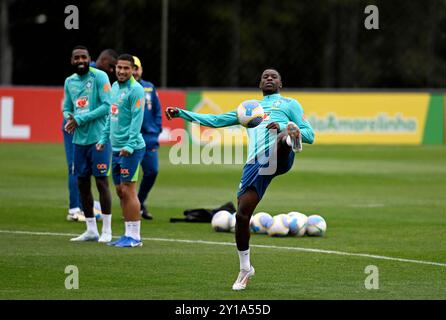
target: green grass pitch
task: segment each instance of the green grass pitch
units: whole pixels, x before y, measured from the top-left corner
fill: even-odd
[[[70,234],[78,234],[84,230],[84,224],[65,221],[68,200],[67,177],[63,145],[35,144],[4,144],[0,145],[0,242],[0,299],[239,299],[243,300],[272,299],[446,299],[446,146],[304,146],[303,152],[297,155],[292,171],[274,180],[257,210],[277,214],[295,210],[308,214],[320,214],[327,220],[328,228],[326,236],[318,238],[271,238],[265,235],[251,235],[252,261],[257,273],[244,292],[235,292],[230,289],[237,275],[239,265],[232,233],[214,233],[209,223],[169,223],[170,217],[182,217],[183,209],[203,207],[214,208],[228,201],[235,201],[242,165],[171,165],[168,159],[169,147],[160,149],[160,174],[149,199],[149,206],[155,217],[153,221],[142,221],[142,235],[145,239],[143,248],[114,248],[96,243],[70,243]],[[73,264],[79,269],[79,290],[65,290],[65,268]],[[113,236],[122,234],[124,227],[116,195],[113,189]],[[368,265],[377,266],[379,271],[379,290],[365,289],[367,275],[364,271]],[[386,260],[371,256],[345,255],[340,253],[365,254],[391,258]],[[310,248],[318,251],[300,251],[291,248]],[[337,251],[332,254],[318,250]]]

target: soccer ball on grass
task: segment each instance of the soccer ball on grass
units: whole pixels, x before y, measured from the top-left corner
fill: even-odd
[[[273,219],[271,215],[265,212],[260,212],[252,216],[250,223],[250,230],[254,233],[262,234],[266,234],[267,233],[267,229],[272,225],[273,221]]]
[[[212,218],[211,223],[213,229],[218,232],[226,232],[230,230],[230,224],[232,217],[231,213],[225,210],[222,210],[215,213]]]
[[[306,231],[307,235],[312,236],[321,236],[325,235],[327,227],[326,220],[325,222],[324,218],[319,215],[312,215],[308,217]]]
[[[288,216],[289,234],[293,236],[301,237],[305,235],[308,217],[305,215],[299,212],[293,211],[295,212],[290,212],[289,211]]]
[[[288,223],[289,219],[288,215],[284,214],[280,214],[273,217],[273,222],[269,228],[267,230],[267,234],[270,236],[282,237],[287,236],[289,231],[289,227]]]
[[[232,214],[231,215],[229,223],[229,231],[233,233],[235,232],[236,218],[236,212],[235,212]]]

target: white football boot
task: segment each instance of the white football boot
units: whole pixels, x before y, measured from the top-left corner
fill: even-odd
[[[77,237],[71,238],[70,241],[98,241],[99,237],[100,236],[92,231],[86,230],[84,233]]]
[[[234,283],[232,287],[233,290],[243,290],[245,289],[250,278],[254,276],[255,274],[255,270],[253,266],[251,266],[249,271],[244,270],[240,270],[239,274],[236,281]]]
[[[80,212],[76,213],[78,223],[79,222],[85,222],[86,220],[85,216],[83,211],[78,211]]]
[[[68,213],[66,217],[66,220],[69,221],[77,221],[77,217],[78,218],[76,214],[72,214]]]
[[[66,219],[68,221],[79,221],[79,215],[83,215],[83,213],[80,208],[72,208],[68,210],[68,213]]]
[[[102,233],[98,241],[98,242],[103,243],[107,243],[111,241],[112,239],[112,234],[107,232],[102,232]]]

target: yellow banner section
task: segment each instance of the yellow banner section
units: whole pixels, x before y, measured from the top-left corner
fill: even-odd
[[[281,94],[285,97],[293,98],[300,102],[305,111],[305,115],[314,128],[316,136],[315,143],[340,144],[421,144],[430,97],[429,93],[312,93],[290,92],[283,91]],[[194,108],[194,112],[218,114],[234,110],[242,101],[250,99],[262,99],[261,91],[229,92],[203,91],[200,103]],[[235,128],[229,130],[217,129],[222,136],[235,134],[230,132]],[[198,141],[199,137],[195,133],[193,140]],[[205,140],[201,136],[201,143],[210,142]],[[240,132],[240,126],[236,132]],[[246,136],[242,140],[246,142]]]

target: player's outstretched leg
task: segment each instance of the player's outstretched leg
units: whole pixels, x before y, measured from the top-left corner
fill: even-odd
[[[238,276],[232,287],[233,290],[241,290],[245,289],[249,280],[255,273],[254,267],[250,264],[250,254],[249,243],[250,235],[249,224],[251,216],[260,200],[255,190],[249,189],[238,198],[238,207],[236,217],[236,227],[235,234],[240,263],[240,271]]]

